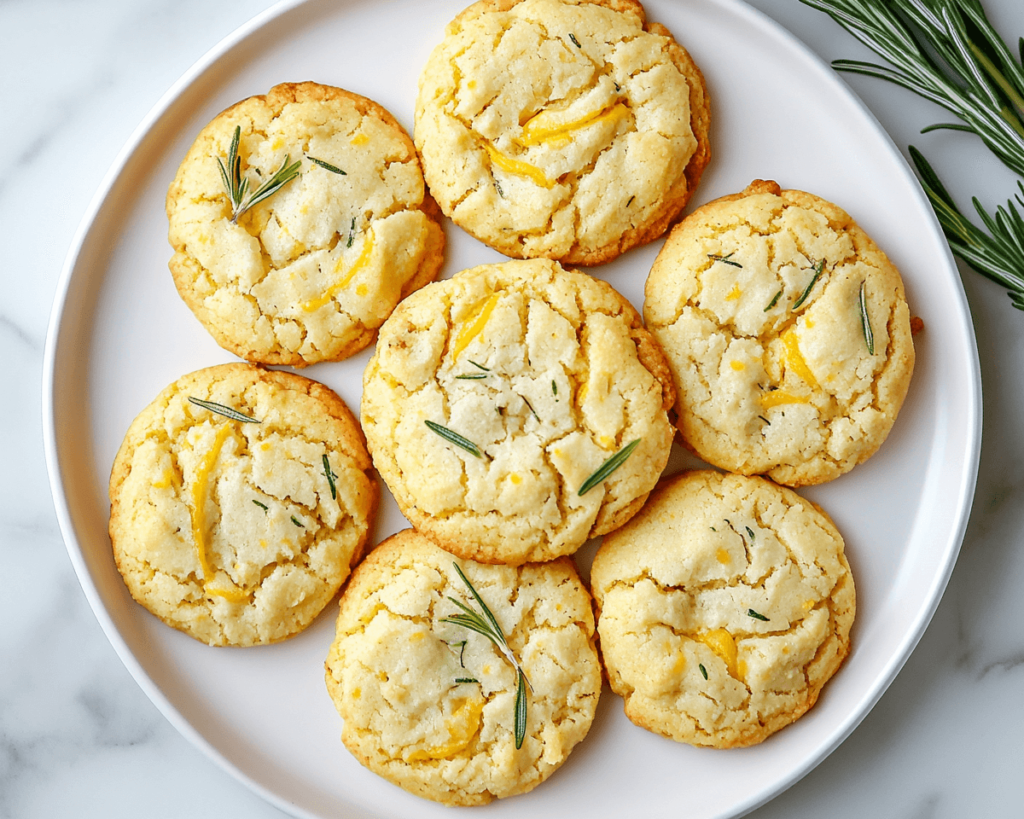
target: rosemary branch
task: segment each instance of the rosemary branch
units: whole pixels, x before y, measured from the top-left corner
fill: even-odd
[[[511,665],[517,674],[517,690],[515,703],[514,720],[515,748],[520,749],[525,738],[527,719],[527,688],[530,684],[521,666],[511,650],[500,626],[492,613],[456,562],[452,564],[481,610],[476,611],[462,602],[449,596],[449,600],[461,609],[461,613],[440,619],[440,622],[459,626],[478,633],[488,638]]]
[[[830,16],[847,31],[890,63],[891,67],[855,60],[835,60],[832,64],[836,70],[872,76],[898,84],[938,104],[957,116],[963,124],[940,124],[927,129],[950,128],[973,131],[1011,169],[1024,176],[1024,69],[990,24],[978,0],[800,0]]]
[[[240,138],[240,126],[236,126],[226,164],[220,157],[216,158],[224,186],[227,192],[232,205],[232,222],[236,222],[241,215],[256,204],[268,198],[299,175],[300,161],[289,164],[290,157],[286,155],[279,169],[267,180],[253,191],[249,191],[250,180],[248,176],[243,177],[241,171],[241,158],[238,154]]]
[[[987,19],[979,0],[800,0],[807,5],[826,13],[854,36],[890,63],[892,68],[854,60],[835,60],[832,66],[838,70],[876,77],[898,84],[947,109],[960,119],[960,123],[939,123],[921,130],[950,129],[974,132],[1007,167],[1024,177],[1024,38],[1019,38],[1016,58]],[[978,228],[962,214],[923,155],[911,145],[910,155],[953,253],[979,273],[1007,288],[1013,306],[1024,311],[1024,224],[1017,206],[1024,208],[1024,184],[1018,181],[1019,193],[991,217],[975,197],[971,199],[985,230]],[[869,349],[873,344],[866,332]]]

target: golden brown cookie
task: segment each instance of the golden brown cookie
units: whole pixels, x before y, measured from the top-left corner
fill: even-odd
[[[427,287],[405,300],[380,330],[376,351],[365,372],[361,419],[375,465],[411,524],[450,552],[478,561],[515,564],[573,554],[587,539],[618,528],[640,508],[667,463],[674,431],[666,413],[674,400],[664,355],[628,301],[603,282],[544,259],[479,266]]]
[[[767,474],[777,482],[795,486],[822,483],[843,474],[872,455],[889,434],[908,389],[915,363],[909,312],[899,272],[852,218],[837,206],[803,191],[782,191],[776,183],[757,180],[742,193],[715,200],[691,214],[671,232],[647,280],[644,313],[647,326],[665,348],[677,390],[678,427],[687,446],[710,464],[741,474]]]
[[[709,160],[709,101],[702,74],[686,51],[661,24],[647,24],[642,6],[634,0],[481,0],[463,11],[451,24],[421,74],[414,133],[430,189],[446,215],[474,236],[508,256],[519,258],[545,257],[579,265],[598,265],[660,236],[684,208]]]
[[[267,95],[250,97],[223,112],[202,130],[182,163],[166,197],[170,241],[175,251],[169,265],[181,297],[222,347],[252,362],[300,367],[317,362],[343,359],[366,347],[399,300],[434,278],[442,262],[444,238],[435,204],[426,194],[416,150],[400,124],[379,104],[342,89],[307,82],[276,85]],[[281,184],[265,199],[261,190],[276,179]]]
[[[531,790],[553,773],[589,731],[601,690],[601,672],[596,650],[590,597],[569,559],[512,568],[457,560],[414,531],[406,529],[379,545],[356,570],[342,597],[335,639],[325,664],[328,690],[345,723],[341,739],[364,766],[414,794],[451,805],[476,805]],[[508,648],[508,656],[486,636],[449,621],[470,611],[485,616],[480,600],[495,619]],[[516,714],[524,716],[517,749]],[[525,706],[515,704],[522,686]],[[520,683],[515,661],[526,678]]]
[[[360,428],[342,400],[326,387],[300,376],[239,363],[212,367],[186,375],[165,389],[132,423],[115,459],[110,480],[111,513],[109,527],[115,561],[133,597],[163,621],[207,644],[245,646],[277,642],[305,628],[335,595],[365,544],[378,493]]]
[[[612,689],[624,698],[627,717],[642,727],[688,744],[724,748],[754,745],[798,718],[815,704],[822,687],[837,670],[849,651],[849,635],[855,614],[855,589],[840,534],[822,511],[793,492],[761,478],[698,471],[679,475],[658,488],[640,514],[623,528],[606,537],[592,564],[591,582],[599,608],[598,625],[602,655]]]

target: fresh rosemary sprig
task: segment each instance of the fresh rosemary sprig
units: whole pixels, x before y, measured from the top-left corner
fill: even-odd
[[[1024,37],[1018,42],[1018,60],[987,19],[979,0],[802,0],[805,4],[824,12],[891,64],[892,68],[859,61],[837,60],[832,63],[837,70],[873,76],[898,84],[945,108],[962,120],[957,123],[941,123],[924,128],[922,133],[941,128],[973,132],[1008,167],[1024,177]],[[979,273],[1008,288],[1013,306],[1024,310],[1024,224],[1012,199],[991,218],[974,197],[973,204],[990,236],[965,219],[921,153],[909,145],[909,151],[953,253]],[[1016,202],[1024,207],[1024,199],[1017,195]]]
[[[978,228],[963,216],[930,165],[916,148],[910,145],[909,150],[927,195],[942,227],[952,252],[978,272],[1008,289],[1011,302],[1017,309],[1024,310],[1024,221],[1013,200],[1009,200],[1006,209],[998,206],[994,218],[987,213],[976,197],[971,201],[991,236]],[[1024,185],[1018,182],[1020,193],[1016,197],[1017,203],[1024,209]]]
[[[973,131],[1010,168],[1024,176],[1024,70],[986,18],[979,0],[802,0],[805,4],[829,14],[841,26],[891,64],[891,68],[861,61],[837,60],[832,63],[835,69],[884,79],[904,87],[944,107],[962,120],[962,124],[931,126]]]
[[[453,444],[463,449],[478,458],[482,458],[483,454],[477,445],[462,436],[443,426],[429,420],[425,420],[426,426],[438,435]]]
[[[237,222],[238,217],[259,202],[265,200],[299,175],[300,161],[289,164],[290,157],[286,156],[281,166],[271,177],[250,193],[248,177],[241,177],[241,159],[238,153],[240,137],[240,126],[236,126],[226,165],[220,157],[216,157],[224,186],[232,205],[232,222]]]
[[[521,666],[511,650],[499,624],[476,590],[458,565],[453,563],[454,568],[467,587],[479,607],[480,611],[476,611],[457,599],[449,596],[449,600],[461,609],[461,613],[440,619],[440,622],[463,627],[487,637],[517,672],[517,689],[514,716],[515,730],[515,746],[517,750],[521,748],[525,737],[527,721],[527,686],[530,685]]]
[[[236,421],[244,423],[261,423],[260,421],[250,416],[244,414],[228,406],[214,402],[188,396],[188,401],[193,404]]]
[[[583,482],[578,491],[578,495],[582,496],[605,480],[625,462],[642,440],[638,438],[628,444],[616,453],[608,458],[596,471]]]

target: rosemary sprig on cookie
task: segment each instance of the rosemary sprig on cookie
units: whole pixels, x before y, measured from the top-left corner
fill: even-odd
[[[426,426],[438,435],[447,441],[463,449],[478,458],[482,458],[483,454],[479,447],[471,441],[458,434],[444,426],[426,419],[425,422]]]
[[[248,176],[243,178],[241,171],[241,159],[237,153],[240,139],[240,126],[236,126],[226,164],[220,157],[216,158],[224,186],[227,192],[232,205],[232,214],[231,221],[235,224],[241,215],[256,204],[268,198],[299,175],[300,161],[289,164],[290,157],[286,156],[281,166],[271,177],[250,193]]]
[[[440,619],[440,622],[459,626],[476,632],[488,638],[511,665],[517,673],[517,690],[514,715],[515,729],[515,746],[517,750],[521,748],[525,737],[527,718],[527,694],[526,689],[529,683],[521,666],[511,650],[501,628],[496,619],[457,563],[453,563],[454,568],[469,590],[480,609],[476,611],[460,601],[450,596],[449,600],[461,609],[461,613]]]
[[[261,423],[259,420],[244,414],[239,411],[225,405],[216,402],[195,398],[188,395],[188,401],[193,404],[236,421],[243,423]]]
[[[582,496],[604,481],[626,461],[642,440],[638,438],[628,444],[606,460],[602,464],[596,471],[583,482],[578,491],[578,495]]]
[[[890,63],[891,67],[853,60],[835,60],[832,66],[838,70],[867,75],[892,82],[938,104],[956,116],[960,122],[935,124],[922,130],[950,129],[972,132],[1009,168],[1024,177],[1024,38],[1020,38],[1017,59],[987,18],[979,0],[800,0],[832,17],[837,23]],[[974,197],[972,201],[986,230],[979,229],[963,216],[922,154],[911,145],[909,151],[953,253],[980,274],[1008,288],[1013,305],[1024,311],[1024,225],[1012,198],[992,218]],[[1024,207],[1024,201],[1018,195],[1015,201]]]

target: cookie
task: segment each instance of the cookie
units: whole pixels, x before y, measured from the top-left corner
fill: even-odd
[[[688,202],[709,160],[709,101],[702,74],[687,52],[662,25],[646,23],[643,7],[634,0],[481,0],[457,16],[427,62],[420,79],[414,133],[430,190],[445,214],[475,237],[511,258],[550,258],[577,265],[598,265],[662,235]]]
[[[364,373],[361,419],[374,463],[412,525],[451,552],[477,561],[515,564],[571,554],[588,539],[617,528],[637,512],[667,463],[674,432],[667,413],[674,399],[665,357],[629,302],[607,284],[545,259],[479,266],[428,286],[405,300],[382,327],[374,355]]]
[[[427,196],[415,147],[399,123],[380,105],[342,89],[307,82],[276,85],[267,95],[250,97],[223,112],[201,131],[177,172],[166,199],[170,241],[175,251],[169,265],[179,294],[220,346],[251,362],[298,367],[346,358],[371,343],[376,330],[400,299],[435,278],[443,259],[444,237],[435,203]],[[266,196],[265,184],[284,182]]]
[[[300,376],[239,363],[208,368],[186,375],[166,388],[131,424],[114,462],[109,487],[111,506],[109,528],[115,562],[133,597],[162,621],[209,645],[249,646],[280,641],[304,629],[336,594],[365,544],[378,493],[360,428],[343,401],[326,387]]]
[[[635,724],[680,742],[720,748],[754,745],[797,719],[815,704],[822,688],[847,656],[855,610],[855,589],[840,534],[825,513],[790,490],[761,478],[697,471],[679,475],[658,488],[643,511],[626,526],[605,538],[592,565],[591,587],[599,607],[598,629],[603,660],[611,687],[625,699],[625,713]]]
[[[451,805],[478,805],[531,790],[553,773],[586,735],[594,716],[602,684],[590,598],[570,559],[513,568],[458,561],[412,529],[394,535],[372,551],[355,572],[342,597],[336,635],[326,662],[326,684],[344,723],[342,742],[364,766],[411,793]],[[461,571],[497,622],[512,659],[485,636],[446,620],[466,614],[453,600],[482,616],[485,612],[458,571]],[[517,749],[516,713],[525,713],[525,722]],[[522,685],[526,708],[520,711],[516,703]],[[521,684],[513,660],[520,666],[526,679]]]
[[[739,474],[766,474],[777,482],[793,486],[823,483],[843,474],[875,453],[891,430],[909,387],[914,365],[909,311],[900,274],[887,257],[843,209],[809,193],[780,189],[777,183],[757,180],[739,194],[716,200],[693,212],[671,232],[646,282],[644,313],[647,326],[665,348],[677,390],[677,424],[685,444],[708,463]]]

